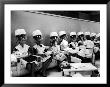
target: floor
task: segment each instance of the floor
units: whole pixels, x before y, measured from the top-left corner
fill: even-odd
[[[68,72],[65,72],[64,76],[62,76],[62,72],[63,71],[59,72],[54,68],[55,69],[51,69],[47,71],[47,77],[70,77]],[[72,77],[90,77],[91,73],[92,72],[78,72],[75,74],[71,73]],[[25,74],[19,77],[31,77],[31,74],[27,74],[29,73]],[[43,77],[39,74],[35,75],[37,76],[33,76],[36,77]]]
[[[62,70],[61,72],[57,72],[59,71],[55,68],[54,68],[47,70],[47,77],[63,77],[62,74]],[[90,77],[91,73],[92,72],[78,72],[78,73],[73,75],[72,73],[73,78],[74,77]],[[30,77],[31,75],[27,73],[27,71],[23,69],[24,70],[20,71],[22,74],[21,78],[22,77]],[[20,72],[19,75],[16,70],[14,73],[14,76],[18,76],[17,75],[19,76]],[[99,67],[100,64],[98,60],[96,63],[96,65]],[[68,71],[66,74],[65,72],[65,76],[68,76],[69,75]],[[36,78],[37,77],[41,77],[41,75],[37,74]],[[23,75],[23,73],[24,73],[24,74]]]

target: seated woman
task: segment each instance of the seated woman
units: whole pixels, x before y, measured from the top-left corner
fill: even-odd
[[[77,39],[77,37],[76,32],[71,32],[70,35],[70,40],[69,47],[73,48],[73,49],[78,46]]]
[[[25,45],[26,39],[26,33],[24,29],[17,29],[15,32],[15,34],[18,44],[14,49],[11,55],[11,60],[12,66],[14,61],[17,65],[17,71],[18,75],[16,74],[15,76],[19,76],[19,75],[23,73],[20,72],[21,68],[23,68],[23,67],[26,68],[26,64],[27,62],[26,61],[22,61],[24,57],[27,57],[28,55],[28,50],[30,46],[29,47],[26,43]],[[22,65],[22,67],[20,66]]]
[[[57,67],[58,71],[60,71],[61,70],[60,65],[61,62],[65,59],[65,55],[62,53],[61,53],[60,49],[60,45],[57,44],[58,40],[58,36],[57,32],[51,32],[50,35],[50,42],[51,46],[50,47],[50,51],[52,52],[53,56],[53,61],[50,65],[50,68],[52,64],[55,64]],[[58,65],[56,65],[56,64],[57,64]]]
[[[69,46],[67,39],[67,35],[65,31],[60,31],[59,34],[59,38],[60,44],[59,42],[60,48],[60,53],[66,56],[66,59],[67,60],[69,61],[71,59],[67,59],[68,58],[68,54]],[[65,57],[64,56],[64,58],[65,58]]]
[[[52,56],[51,55],[49,56],[47,52],[48,48],[49,47],[47,47],[42,44],[41,43],[42,34],[40,30],[35,30],[32,35],[33,35],[33,38],[36,44],[32,47],[36,50],[35,53],[36,56],[40,56],[42,60],[42,68],[40,70],[40,74],[42,74],[42,76],[47,76],[47,75],[46,71],[48,67],[52,61]],[[50,54],[51,54],[51,53],[50,52]]]
[[[60,31],[59,34],[59,38],[60,44],[59,42],[60,48],[61,51],[67,50],[65,49],[68,48],[68,44],[66,32],[64,31]]]
[[[42,67],[42,60],[41,56],[39,56],[35,55],[36,51],[33,47],[30,47],[28,53],[29,55],[26,57],[22,59],[27,62],[26,67],[26,68],[29,72],[31,75],[32,76],[36,76],[36,72],[38,72]]]
[[[78,43],[76,42],[77,36],[76,37],[76,32],[71,32],[70,35],[70,39],[69,48],[73,48],[68,51],[69,53],[70,58],[71,56],[71,61],[69,62],[81,62],[81,59],[77,58],[78,47]]]
[[[80,41],[78,43],[78,47],[77,58],[81,59],[81,62],[84,63],[85,63],[85,57],[86,59],[85,54],[85,52],[86,48],[83,43],[84,42]]]
[[[101,33],[97,34],[95,39],[94,42],[94,46],[95,44],[94,48],[95,60],[94,62],[96,63],[94,63],[95,65],[98,69],[98,74],[95,76],[100,76],[100,34]]]
[[[86,48],[85,52],[86,58],[86,62],[91,62],[92,64],[94,57],[93,59],[94,55],[93,50],[94,46],[94,42],[92,41],[91,40],[90,36],[90,32],[85,32],[86,41],[85,39],[84,44]]]
[[[71,34],[70,32],[70,37],[71,43],[69,45],[70,48],[72,48],[71,52],[69,52],[71,56],[72,62],[84,62],[85,56],[85,46],[83,44],[84,39],[84,35],[83,32],[78,32],[77,34],[77,38],[76,36],[76,32],[72,32]]]
[[[100,34],[97,34],[95,40],[94,41],[94,46],[95,44],[94,48],[95,58],[95,60],[100,60]]]
[[[53,58],[51,64],[50,63],[49,68],[51,68],[57,66],[57,59],[55,58],[56,56],[60,51],[60,47],[61,46],[57,45],[58,40],[58,36],[57,32],[51,32],[50,35],[50,45],[49,52],[50,50],[53,56]]]

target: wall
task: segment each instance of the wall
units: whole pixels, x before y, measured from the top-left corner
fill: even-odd
[[[83,32],[87,31],[99,33],[100,31],[100,23],[90,22],[88,22],[76,20],[63,18],[50,16],[46,15],[44,15],[32,13],[20,11],[12,11],[11,14],[11,37],[12,37],[11,41],[12,45],[11,43],[12,50],[13,48],[16,44],[16,40],[14,35],[14,31],[18,28],[24,28],[26,30],[28,38],[27,43],[32,46],[33,44],[34,46],[34,42],[32,38],[32,32],[37,29],[40,29],[43,34],[43,39],[42,43],[45,45],[49,45],[49,36],[50,32],[54,31],[58,32],[62,30],[65,30],[69,36],[69,33],[72,31],[80,32],[78,31],[83,31]]]

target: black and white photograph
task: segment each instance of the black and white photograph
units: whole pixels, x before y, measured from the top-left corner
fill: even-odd
[[[61,9],[59,5],[56,9],[51,9],[51,7],[47,6],[48,8],[46,11],[46,4],[43,8],[45,8],[45,9],[40,8],[40,5],[39,6],[40,9],[32,9],[25,8],[24,4],[24,9],[18,5],[17,11],[15,8],[4,14],[10,13],[10,16],[8,17],[10,21],[5,23],[7,24],[5,25],[10,24],[10,34],[7,35],[7,39],[9,39],[6,44],[10,44],[8,51],[10,56],[10,58],[8,55],[8,64],[9,70],[8,68],[9,74],[5,76],[9,76],[11,79],[20,77],[20,79],[25,78],[31,78],[35,82],[34,80],[38,78],[42,78],[42,79],[58,77],[63,79],[65,77],[64,83],[66,80],[66,78],[74,79],[74,81],[77,76],[79,80],[81,78],[82,78],[86,79],[87,77],[98,80],[98,78],[102,78],[106,71],[105,66],[105,65],[101,65],[101,60],[105,64],[106,62],[105,52],[100,52],[104,50],[105,50],[101,45],[102,42],[103,44],[103,38],[106,38],[100,35],[107,35],[101,30],[102,28],[102,24],[104,29],[105,27],[104,23],[103,25],[102,23],[102,19],[105,21],[102,15],[101,16],[102,12],[100,9],[87,9],[82,8],[78,9],[73,7],[73,11],[71,7],[70,10],[67,10],[65,5],[65,9]],[[102,72],[100,70],[104,69]],[[35,4],[33,7],[36,6]],[[100,56],[103,55],[103,57]],[[101,73],[104,72],[104,74]],[[16,82],[18,81],[17,79]]]
[[[88,77],[86,76],[92,77],[96,77],[100,76],[100,11],[12,11],[11,14],[11,66],[11,75],[14,76],[32,76],[39,77],[37,76],[44,77],[51,77],[49,76],[56,77],[61,77],[65,76],[69,77],[80,76]],[[81,16],[84,19],[80,20]],[[79,17],[75,19],[74,20],[75,17]],[[88,21],[85,20],[88,19]]]

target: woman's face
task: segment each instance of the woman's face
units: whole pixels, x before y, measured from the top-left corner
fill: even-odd
[[[50,37],[51,44],[53,45],[57,45],[58,39],[58,37],[57,36],[54,36]]]
[[[73,41],[76,41],[76,35],[72,35],[71,37],[70,35],[70,39]]]
[[[87,40],[91,40],[91,39],[90,35],[87,35],[85,36]]]
[[[56,36],[52,36],[54,37],[50,37],[51,41],[53,42],[57,41],[58,37]]]
[[[66,39],[66,34],[65,34],[61,36],[60,37],[61,40]]]
[[[21,35],[16,36],[20,44],[22,45],[26,43],[26,35],[23,34]]]
[[[40,44],[41,40],[41,35],[37,35],[33,37],[36,43],[36,44]]]
[[[20,42],[21,44],[25,44],[26,42],[25,38],[24,40],[23,38]]]
[[[83,41],[84,39],[84,35],[82,34],[78,36],[79,40]]]

